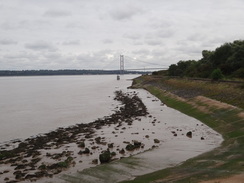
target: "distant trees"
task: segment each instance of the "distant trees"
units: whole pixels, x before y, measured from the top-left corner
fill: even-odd
[[[176,64],[171,65],[168,70],[168,75],[173,76],[181,76],[194,77],[211,78],[217,75],[217,73],[221,73],[221,78],[222,76],[231,77],[244,78],[244,40],[237,40],[232,43],[226,43],[215,49],[215,51],[203,50],[201,59],[197,61],[192,60],[186,61],[180,61]]]
[[[0,76],[37,76],[56,75],[89,75],[106,74],[120,74],[120,70],[24,70],[18,71],[4,70],[0,70]],[[124,71],[124,74],[144,74],[148,72],[132,71]]]

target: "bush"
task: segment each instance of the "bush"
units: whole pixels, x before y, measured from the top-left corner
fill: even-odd
[[[214,72],[211,73],[211,79],[215,81],[219,80],[224,78],[224,77],[220,69],[216,69],[212,71]]]

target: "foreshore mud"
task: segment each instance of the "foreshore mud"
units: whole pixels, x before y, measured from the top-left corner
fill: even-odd
[[[57,130],[41,135],[23,140],[24,141],[16,140],[10,144],[5,144],[5,146],[0,147],[0,171],[1,177],[0,182],[11,183],[25,181],[36,181],[41,178],[46,177],[51,178],[55,175],[74,166],[82,162],[79,157],[83,156],[87,157],[96,154],[97,157],[89,163],[95,164],[106,163],[118,159],[118,155],[114,158],[117,153],[124,157],[129,155],[132,150],[143,148],[143,142],[135,141],[131,142],[127,142],[125,148],[117,149],[113,152],[110,150],[117,146],[115,144],[106,142],[106,139],[95,135],[96,130],[100,130],[104,127],[113,125],[118,128],[124,125],[132,125],[134,120],[140,120],[139,117],[145,116],[149,115],[146,107],[138,96],[136,92],[124,93],[121,91],[116,91],[114,100],[118,100],[121,104],[117,106],[115,111],[112,115],[99,119],[87,124],[78,124],[65,128],[58,128]],[[92,144],[91,148],[87,147],[87,143]],[[16,148],[9,148],[13,145]]]
[[[133,85],[134,88],[144,88],[157,97],[167,105],[173,108],[197,119],[201,121],[222,135],[224,139],[223,143],[218,147],[208,152],[187,160],[179,165],[148,174],[139,176],[134,180],[130,181],[125,181],[126,183],[147,182],[191,182],[195,183],[202,182],[207,182],[211,183],[220,182],[228,182],[239,183],[242,178],[243,180],[243,142],[244,137],[243,124],[244,120],[243,101],[243,87],[240,85],[221,84],[217,82],[211,82],[205,83],[194,81],[189,81],[186,79],[178,79],[166,77],[143,76],[134,80]]]

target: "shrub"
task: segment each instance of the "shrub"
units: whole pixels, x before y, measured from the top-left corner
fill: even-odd
[[[213,71],[211,74],[211,79],[215,81],[219,80],[224,78],[224,77],[220,69],[219,68],[214,70]]]

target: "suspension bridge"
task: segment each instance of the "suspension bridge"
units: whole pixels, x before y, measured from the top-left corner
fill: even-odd
[[[128,56],[120,55],[120,60],[119,58],[120,66],[120,73],[122,74],[126,71],[148,71],[146,72],[153,71],[162,70],[166,70],[169,68],[167,67],[163,67],[159,64],[155,63],[152,63],[136,59],[132,58]],[[133,60],[134,62],[138,62],[142,63],[146,64],[148,64],[146,65],[151,67],[147,67],[125,68],[125,58],[130,59],[128,60]]]

